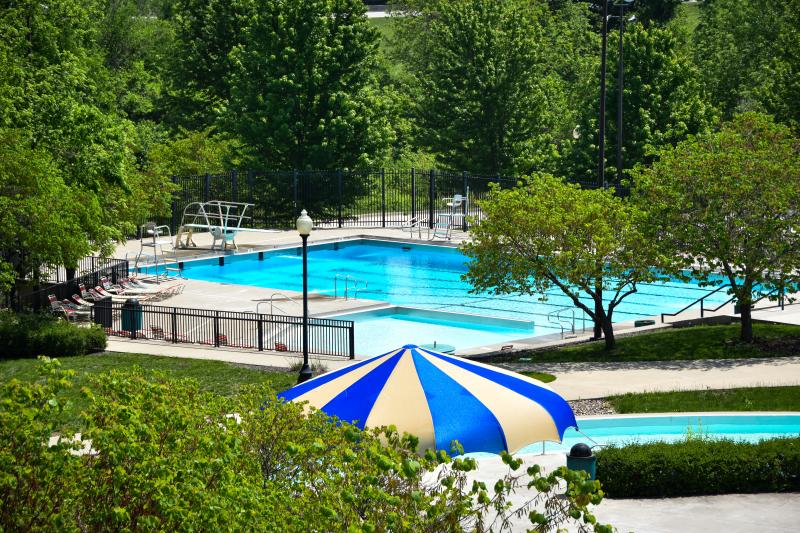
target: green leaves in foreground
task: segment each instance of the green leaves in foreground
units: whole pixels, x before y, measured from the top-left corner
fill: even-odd
[[[585,474],[561,468],[544,475],[536,465],[522,470],[522,461],[503,454],[510,471],[489,489],[485,483],[467,479],[478,463],[473,458],[452,458],[442,451],[417,455],[417,438],[399,434],[392,428],[363,432],[346,423],[335,424],[318,412],[304,414],[303,406],[282,403],[266,387],[253,387],[231,399],[200,391],[192,380],[169,380],[158,374],[109,372],[98,376],[92,389],[82,391],[91,402],[84,415],[86,430],[75,445],[63,440],[53,447],[44,445],[58,425],[63,404],[61,392],[70,385],[70,374],[59,370],[57,360],[41,365],[45,382],[33,385],[12,380],[2,388],[0,399],[0,523],[5,531],[102,530],[369,531],[482,531],[507,529],[513,519],[529,518],[535,531],[548,531],[568,521],[583,531],[608,531],[596,523],[588,508],[602,499],[599,483],[586,480]],[[520,487],[536,488],[533,499],[514,509],[508,497]]]

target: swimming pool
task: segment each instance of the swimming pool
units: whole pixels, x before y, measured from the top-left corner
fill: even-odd
[[[539,296],[473,294],[469,283],[460,278],[467,270],[467,259],[458,249],[452,247],[361,239],[309,246],[309,291],[322,294],[343,296],[344,277],[351,276],[350,287],[358,285],[357,298],[384,301],[393,305],[530,322],[535,326],[523,336],[529,337],[560,332],[560,327],[548,319],[549,314],[561,308],[573,307],[572,302],[557,289],[548,292],[546,301],[541,301]],[[224,266],[219,266],[217,258],[183,262],[183,274],[186,278],[295,291],[302,291],[301,252],[299,248],[226,256]],[[634,320],[678,310],[713,290],[694,283],[671,280],[665,283],[640,284],[638,292],[625,299],[614,312],[614,322]],[[466,345],[458,335],[477,328],[465,322],[452,338],[433,339],[462,349],[487,343]],[[399,345],[411,342],[428,343],[431,339],[425,321],[419,321],[416,330],[421,337],[406,339]],[[723,290],[709,297],[707,305],[720,304],[728,298]],[[577,327],[582,326],[579,312],[576,317]]]
[[[590,445],[619,445],[660,441],[667,442],[674,442],[683,440],[690,436],[714,439],[726,439],[738,441],[755,442],[766,439],[800,436],[800,414],[792,413],[727,414],[709,413],[710,414],[650,415],[624,415],[577,418],[580,433],[573,428],[566,430],[562,443],[544,443],[545,452],[567,452],[575,443],[584,442]],[[524,448],[517,453],[542,453],[543,443],[537,443]]]

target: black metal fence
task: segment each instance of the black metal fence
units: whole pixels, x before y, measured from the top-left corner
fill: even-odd
[[[464,197],[463,203],[456,209],[456,223],[466,228],[466,215],[479,218],[481,214],[478,202],[487,195],[491,183],[498,183],[503,187],[515,186],[519,178],[494,176],[481,176],[468,173],[436,170],[388,169],[309,171],[232,171],[219,174],[206,174],[171,178],[177,187],[172,204],[172,212],[170,217],[151,217],[152,221],[170,226],[174,233],[179,225],[185,208],[189,203],[213,200],[254,203],[252,218],[247,221],[246,226],[261,228],[291,228],[302,209],[306,209],[320,227],[395,227],[403,225],[415,217],[421,225],[430,227],[434,224],[437,213],[453,213],[446,200],[457,195]]]
[[[138,339],[157,340],[172,343],[189,343],[220,347],[228,347],[251,350],[272,350],[284,352],[302,352],[302,317],[171,307],[142,304],[135,305],[107,300],[96,303],[91,309],[91,319],[96,323],[101,324],[109,335]],[[355,358],[354,325],[352,321],[316,318],[309,318],[309,353],[321,355]]]
[[[83,284],[89,289],[101,284],[101,278],[106,277],[114,283],[129,276],[129,261],[122,259],[91,257],[86,257],[80,261],[74,278],[56,283],[49,283],[44,287],[35,291],[21,294],[16,303],[17,310],[36,310],[50,308],[49,295],[55,295],[59,300],[68,299],[75,294],[80,294],[79,285]],[[56,280],[62,275],[66,276],[66,272],[62,267],[50,270]]]

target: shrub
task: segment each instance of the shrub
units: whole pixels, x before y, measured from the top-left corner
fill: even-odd
[[[604,490],[611,498],[669,497],[734,493],[789,492],[800,490],[800,438],[784,438],[751,443],[694,438],[675,443],[649,443],[607,448],[598,453],[597,476],[602,482]]]
[[[80,456],[73,455],[75,445],[42,446],[59,422],[62,389],[70,386],[70,373],[58,370],[57,360],[42,365],[48,381],[29,386],[13,380],[0,388],[0,531],[99,530],[184,531],[193,530],[270,531],[485,531],[517,511],[531,519],[535,531],[548,531],[567,521],[578,531],[611,531],[607,526],[597,525],[587,508],[603,499],[598,483],[563,467],[544,476],[536,466],[518,475],[522,462],[507,455],[503,456],[510,472],[492,487],[469,481],[466,474],[476,466],[474,458],[450,458],[445,452],[416,454],[417,439],[390,429],[362,431],[346,423],[335,424],[318,412],[304,413],[304,406],[280,402],[266,386],[255,386],[232,398],[199,392],[196,381],[174,380],[143,371],[103,373],[84,394],[89,400],[82,438],[90,441],[91,450]],[[514,509],[507,499],[521,483],[535,485],[539,496]]]
[[[9,311],[0,312],[0,357],[7,358],[35,357],[41,355],[53,357],[61,357],[87,354],[104,350],[106,346],[106,334],[99,326],[81,327],[41,314],[16,314]]]

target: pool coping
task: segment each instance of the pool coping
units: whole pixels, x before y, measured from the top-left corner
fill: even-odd
[[[632,413],[608,415],[591,415],[576,417],[576,421],[585,420],[592,420],[638,418],[666,418],[686,416],[768,416],[800,416],[800,411],[713,411],[711,412],[686,412],[664,413]]]

